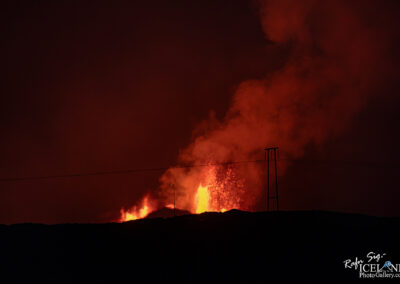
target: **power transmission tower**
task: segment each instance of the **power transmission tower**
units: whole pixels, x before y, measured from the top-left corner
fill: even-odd
[[[173,189],[173,197],[174,195],[173,202],[173,217],[177,216],[176,215],[176,193],[175,184],[170,184],[170,185]]]
[[[276,205],[276,210],[279,211],[279,204],[278,185],[277,164],[277,153],[278,147],[269,147],[264,149],[265,153],[265,159],[267,167],[267,184],[266,191],[267,211],[270,211],[270,200],[271,200],[275,199]],[[275,195],[271,196],[270,193],[271,193],[270,188],[270,159],[272,152],[273,154],[274,167],[275,179]]]

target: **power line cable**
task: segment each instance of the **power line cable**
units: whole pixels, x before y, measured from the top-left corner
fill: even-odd
[[[80,177],[93,176],[111,175],[120,174],[125,174],[141,172],[147,172],[164,171],[170,169],[179,169],[201,167],[214,166],[234,164],[248,163],[264,161],[265,160],[249,160],[245,161],[235,161],[220,163],[215,163],[192,165],[183,165],[167,167],[149,168],[142,168],[121,170],[103,171],[95,172],[79,173],[65,174],[57,175],[35,176],[18,177],[10,178],[0,178],[0,182],[22,181],[27,180],[38,180],[60,178]]]
[[[256,163],[265,163],[264,159],[260,160],[253,160],[233,161],[218,163],[213,163],[193,165],[180,165],[168,167],[146,168],[129,169],[121,170],[102,171],[82,173],[77,173],[54,175],[32,176],[5,178],[0,178],[0,182],[11,182],[31,180],[39,180],[63,178],[83,177],[94,176],[114,175],[135,173],[142,172],[151,172],[164,171],[170,169],[180,169],[201,167],[229,165],[233,164]],[[286,162],[307,163],[332,164],[350,166],[372,167],[393,168],[400,168],[400,163],[375,162],[367,161],[332,160],[314,159],[297,159],[280,157],[277,161]]]

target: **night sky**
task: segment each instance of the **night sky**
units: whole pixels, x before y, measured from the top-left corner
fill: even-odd
[[[0,123],[0,178],[34,177],[143,168],[167,168],[181,161],[195,163],[203,148],[191,148],[199,135],[215,141],[246,135],[248,149],[241,140],[231,147],[244,155],[213,155],[216,161],[263,158],[263,148],[253,141],[260,138],[260,145],[272,144],[281,147],[281,153],[294,158],[286,162],[280,177],[280,207],[284,210],[306,210],[319,209],[363,213],[381,216],[400,216],[399,202],[400,136],[399,131],[400,111],[398,68],[399,58],[399,2],[394,1],[231,1],[2,1],[1,6],[1,29],[0,60],[1,64]],[[82,222],[106,222],[118,219],[120,208],[132,206],[148,192],[157,192],[163,170],[139,173],[14,181],[0,181],[0,223],[38,222],[49,223]],[[259,117],[277,110],[279,118],[270,129],[261,119],[257,129],[236,131],[228,119],[236,112],[243,114],[245,109],[258,121]],[[205,122],[218,121],[231,133],[214,138],[213,130],[202,129]],[[270,98],[246,104],[248,96],[239,93],[253,92],[253,88],[262,89],[260,99],[264,93],[273,93]],[[295,86],[292,97],[283,98],[287,91],[281,91],[288,77],[287,85]],[[251,82],[275,88],[254,87]],[[263,210],[258,201],[252,210]],[[266,132],[271,138],[255,135]],[[226,149],[230,143],[219,142]]]

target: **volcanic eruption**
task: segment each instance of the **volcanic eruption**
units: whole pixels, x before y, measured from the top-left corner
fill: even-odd
[[[312,0],[304,1],[286,0],[257,1],[263,29],[269,43],[289,51],[285,64],[281,68],[258,79],[251,79],[243,82],[236,88],[228,111],[222,120],[218,120],[212,115],[195,129],[193,140],[178,156],[178,164],[189,165],[210,165],[199,167],[171,167],[160,178],[160,188],[157,194],[151,197],[161,206],[175,202],[177,207],[196,213],[207,211],[223,211],[233,209],[252,210],[261,195],[263,186],[263,168],[258,164],[247,163],[245,167],[236,167],[224,164],[231,161],[248,161],[260,159],[260,153],[265,146],[276,145],[280,147],[282,156],[295,160],[302,157],[307,146],[312,145],[318,146],[350,127],[353,119],[366,105],[372,96],[377,93],[385,78],[394,67],[387,58],[391,29],[385,14],[378,15],[373,12],[377,3],[360,1],[367,6],[361,11],[358,7],[359,1],[330,0],[326,1]],[[151,211],[146,202],[141,202],[142,209],[133,208],[136,217],[141,218]],[[280,163],[278,172],[283,175],[288,164]],[[129,212],[122,211],[123,220],[129,220]]]

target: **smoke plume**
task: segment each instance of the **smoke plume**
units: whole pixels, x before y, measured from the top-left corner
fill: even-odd
[[[365,107],[372,96],[379,94],[378,90],[388,72],[392,68],[386,57],[388,52],[390,28],[390,17],[384,13],[375,15],[377,2],[324,1],[311,0],[306,1],[278,0],[274,1],[263,1],[258,4],[263,29],[268,40],[291,51],[284,66],[260,79],[244,81],[237,88],[233,96],[229,110],[221,121],[217,120],[213,114],[195,130],[192,143],[179,152],[178,162],[184,164],[199,164],[258,159],[262,156],[262,151],[265,146],[279,146],[281,155],[295,159],[302,157],[307,146],[312,145],[317,147],[351,126],[352,119]],[[169,169],[160,179],[163,196],[170,202],[172,186],[178,191],[177,204],[186,209],[191,209],[191,201],[199,184],[212,184],[224,192],[231,204],[219,204],[219,207],[235,207],[249,210],[260,195],[262,175],[257,167],[251,165],[243,169],[195,167],[190,169]],[[284,167],[280,166],[280,174],[284,174]],[[211,176],[214,180],[209,182]],[[361,2],[364,6],[360,9]]]

